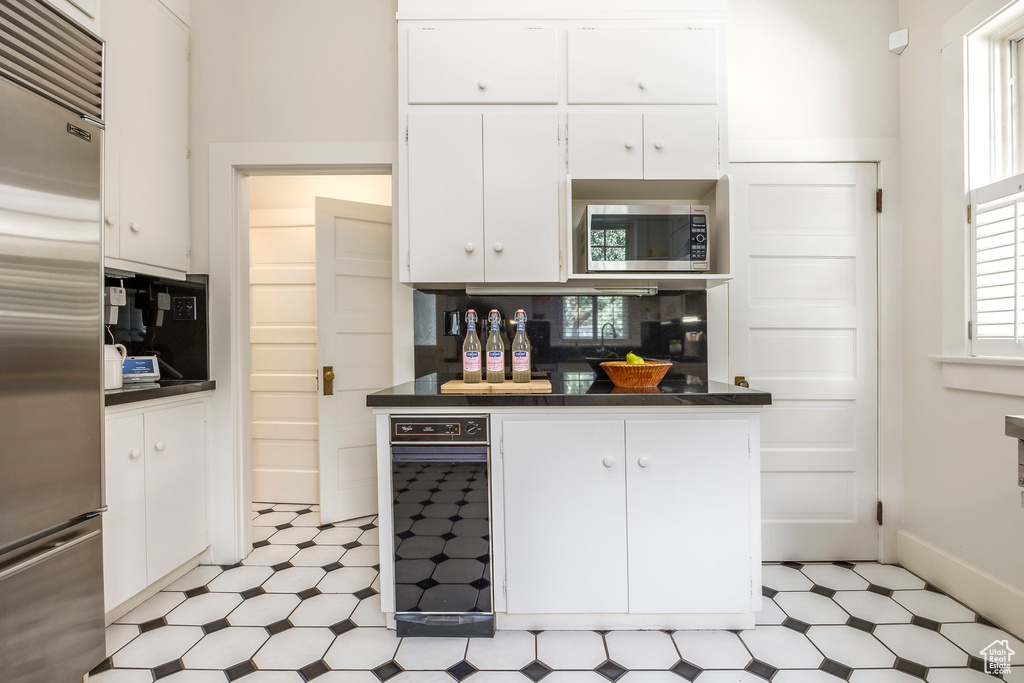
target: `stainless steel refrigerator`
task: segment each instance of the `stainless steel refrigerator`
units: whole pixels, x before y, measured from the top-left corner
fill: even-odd
[[[37,94],[12,84],[9,76],[0,69],[0,679],[6,682],[81,683],[84,674],[104,660],[101,519],[101,463],[103,406],[101,344],[101,127]]]

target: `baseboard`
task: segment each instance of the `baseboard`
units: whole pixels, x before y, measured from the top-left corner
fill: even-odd
[[[975,611],[1017,636],[1024,634],[1024,590],[1014,587],[953,555],[905,531],[900,531],[898,535],[898,556],[900,564],[935,586],[953,596]]]

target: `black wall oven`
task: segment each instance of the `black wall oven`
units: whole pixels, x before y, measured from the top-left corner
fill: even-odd
[[[396,629],[399,637],[422,636],[493,637],[494,627],[491,576],[489,473],[489,424],[487,415],[425,416],[390,416],[395,565]]]

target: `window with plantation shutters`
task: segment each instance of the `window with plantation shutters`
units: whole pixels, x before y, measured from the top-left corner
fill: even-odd
[[[982,187],[971,192],[971,278],[971,353],[975,356],[1024,356],[1024,173]]]

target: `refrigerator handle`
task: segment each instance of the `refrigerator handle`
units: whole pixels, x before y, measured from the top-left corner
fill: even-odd
[[[34,554],[19,563],[0,571],[0,581],[4,580],[41,563],[53,557],[71,549],[101,534],[101,530],[97,529],[89,533],[67,540],[56,541],[41,548]]]

